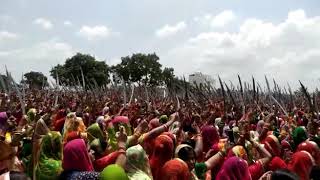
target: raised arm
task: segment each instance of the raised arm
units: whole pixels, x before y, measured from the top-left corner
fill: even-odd
[[[193,122],[192,127],[196,130],[197,134],[195,138],[195,149],[194,149],[196,156],[197,157],[201,156],[203,152],[203,139],[201,135],[201,132],[199,127],[195,122],[194,124]]]
[[[178,118],[178,113],[176,113],[178,112],[174,113],[170,116],[170,120],[165,124],[158,127],[150,131],[144,135],[144,137],[143,141],[150,139],[154,139],[155,138],[164,132],[166,132],[167,131],[169,126],[170,126],[177,120],[178,120],[179,116]]]

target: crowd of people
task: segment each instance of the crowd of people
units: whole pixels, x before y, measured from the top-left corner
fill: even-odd
[[[75,180],[206,180],[214,179],[219,180],[270,180],[295,180],[320,179],[320,148],[320,131],[317,116],[306,107],[296,107],[284,113],[277,105],[268,102],[253,103],[244,104],[238,107],[233,105],[226,106],[221,98],[211,99],[205,102],[197,102],[193,100],[175,97],[167,98],[151,98],[146,102],[143,97],[135,97],[132,102],[124,104],[120,92],[97,93],[85,91],[77,92],[60,92],[57,99],[57,92],[48,90],[26,90],[24,100],[25,106],[22,106],[16,93],[0,93],[0,179],[13,179],[54,180],[58,179]]]

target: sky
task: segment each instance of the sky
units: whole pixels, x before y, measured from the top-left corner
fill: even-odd
[[[20,80],[23,73],[31,71],[40,71],[49,77],[49,72],[52,67],[79,52],[92,55],[110,65],[120,63],[120,58],[135,53],[156,53],[160,58],[160,63],[167,67],[173,67],[178,77],[200,71],[215,78],[219,75],[223,80],[236,82],[238,73],[245,80],[249,80],[253,76],[264,85],[264,74],[270,79],[274,78],[281,86],[285,86],[289,83],[293,87],[298,87],[298,80],[302,81],[307,87],[314,88],[320,86],[320,0],[271,0],[267,1],[247,0],[226,1],[206,0],[121,0],[114,1],[98,0],[1,0],[0,13],[0,73],[5,73],[5,65],[16,80]]]

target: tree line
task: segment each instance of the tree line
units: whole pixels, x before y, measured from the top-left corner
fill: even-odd
[[[93,55],[78,53],[68,59],[62,64],[58,64],[51,69],[49,74],[57,81],[55,82],[62,86],[80,86],[83,88],[87,89],[91,87],[101,87],[109,84],[118,85],[136,83],[140,86],[152,87],[161,86],[165,86],[169,87],[173,81],[178,81],[174,74],[174,69],[170,67],[165,67],[159,62],[159,58],[155,53],[149,54],[137,53],[130,56],[122,57],[120,63],[115,65],[109,65],[104,61],[97,60]],[[41,89],[49,85],[47,77],[41,72],[30,71],[30,72],[24,74],[21,82],[31,88]],[[5,75],[1,75],[3,79],[7,80]]]

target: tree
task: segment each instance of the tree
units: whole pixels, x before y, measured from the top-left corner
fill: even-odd
[[[137,53],[138,54],[134,54],[130,57],[131,56],[122,57],[121,59],[121,63],[116,65],[112,68],[114,73],[115,73],[122,78],[125,82],[129,83],[130,82],[135,82],[139,84],[143,84],[147,86],[153,86],[160,85],[162,81],[162,72],[161,68],[162,66],[159,62],[159,58],[155,53],[151,54],[147,54]]]
[[[29,86],[29,88],[41,89],[43,87],[48,86],[47,77],[40,72],[36,72],[32,71],[30,72],[26,73],[25,72],[24,77],[26,79],[21,81],[25,83]]]
[[[162,73],[162,78],[163,82],[167,87],[171,86],[171,85],[173,81],[175,76],[174,75],[174,69],[172,68],[166,68],[168,67],[164,68],[163,72]]]
[[[97,61],[93,56],[85,54],[78,53],[70,58],[66,59],[65,64],[61,65],[59,64],[51,69],[50,73],[53,78],[57,80],[57,75],[59,78],[59,82],[64,85],[75,86],[79,84],[82,85],[86,85],[86,89],[89,86],[102,86],[110,82],[109,75],[110,70],[108,65],[103,61]]]

